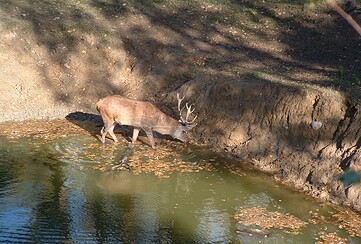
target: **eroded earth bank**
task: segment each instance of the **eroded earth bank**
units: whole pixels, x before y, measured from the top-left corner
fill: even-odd
[[[279,84],[271,84],[263,82],[252,82],[244,80],[235,80],[220,82],[200,78],[185,85],[186,94],[191,96],[196,104],[200,106],[200,121],[193,134],[198,142],[209,144],[218,149],[226,151],[237,157],[252,161],[257,167],[272,174],[281,180],[288,183],[317,197],[337,203],[350,206],[361,212],[361,185],[354,185],[345,190],[338,178],[342,172],[348,169],[361,170],[361,123],[360,106],[346,99],[342,95],[330,90]]]

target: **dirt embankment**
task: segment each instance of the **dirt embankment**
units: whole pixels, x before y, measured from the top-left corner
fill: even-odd
[[[271,84],[267,82],[252,82],[245,80],[232,80],[220,82],[210,78],[200,78],[186,84],[182,88],[199,108],[201,121],[193,134],[197,141],[211,145],[215,148],[226,151],[240,158],[250,160],[259,168],[272,174],[279,179],[290,184],[315,196],[336,203],[350,206],[361,212],[361,184],[355,185],[345,190],[338,178],[343,171],[350,167],[361,172],[361,106],[348,101],[340,94],[334,91],[325,89],[305,86],[280,84]]]

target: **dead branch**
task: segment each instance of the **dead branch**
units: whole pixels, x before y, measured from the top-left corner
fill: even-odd
[[[343,18],[347,20],[350,25],[357,31],[360,36],[361,36],[361,29],[360,25],[357,24],[354,19],[341,8],[338,5],[335,0],[329,0],[327,1],[330,6],[340,14]]]

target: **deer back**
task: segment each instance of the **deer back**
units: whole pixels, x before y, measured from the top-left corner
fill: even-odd
[[[168,116],[161,111],[155,106],[149,102],[130,99],[117,95],[109,96],[101,100],[97,104],[97,108],[102,117],[108,118],[115,121],[120,124],[124,125],[128,125],[141,128],[150,128],[155,130],[163,134],[168,134],[169,128],[180,125],[179,122]]]

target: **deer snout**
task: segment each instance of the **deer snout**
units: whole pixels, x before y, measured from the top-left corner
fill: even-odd
[[[185,133],[185,135],[180,136],[182,137],[176,138],[182,142],[187,142],[188,141],[188,137]]]
[[[174,133],[174,138],[175,138],[181,141],[182,142],[187,142],[188,140],[188,136],[186,132],[187,131],[181,130],[177,130],[175,134]]]

